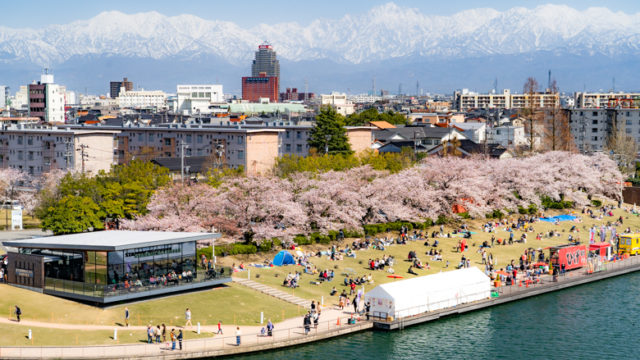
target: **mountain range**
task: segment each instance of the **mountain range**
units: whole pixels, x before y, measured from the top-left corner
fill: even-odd
[[[640,49],[640,14],[613,12],[605,8],[576,9],[561,5],[542,5],[531,9],[518,7],[503,11],[484,8],[466,10],[450,16],[426,15],[417,10],[389,3],[375,7],[360,15],[348,15],[335,19],[318,19],[306,25],[296,23],[260,24],[247,28],[228,21],[206,20],[193,15],[166,16],[156,12],[126,14],[116,11],[104,12],[90,19],[39,28],[14,29],[0,26],[0,83],[16,87],[37,78],[43,67],[53,68],[57,82],[76,90],[106,93],[109,81],[127,77],[140,87],[161,89],[174,92],[176,83],[223,83],[226,92],[240,93],[240,76],[249,74],[254,51],[264,40],[273,45],[281,62],[281,87],[297,87],[303,92],[305,79],[310,91],[325,92],[333,89],[355,93],[370,91],[373,87],[411,94],[422,91],[449,92],[457,88],[469,88],[484,92],[496,86],[520,90],[527,76],[536,76],[544,87],[549,69],[563,91],[609,88],[632,90],[636,87]]]

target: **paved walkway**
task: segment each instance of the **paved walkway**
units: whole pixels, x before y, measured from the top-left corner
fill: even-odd
[[[347,324],[350,317],[359,318],[346,311],[336,309],[331,306],[322,309],[318,326],[312,326],[309,333],[305,334],[303,326],[303,317],[292,318],[275,324],[273,336],[264,336],[261,332],[262,326],[241,326],[241,345],[236,345],[236,328],[230,324],[223,327],[223,334],[200,339],[186,340],[183,344],[183,351],[171,351],[169,343],[155,344],[140,344],[89,346],[45,347],[0,347],[0,358],[102,358],[106,359],[137,358],[176,358],[209,357],[258,351],[310,342],[372,328],[372,322],[361,320],[354,324]],[[23,320],[20,325],[84,331],[95,330],[102,330],[125,329],[116,326],[57,324]],[[203,326],[200,331],[213,333],[217,328],[213,326]],[[126,329],[139,330],[146,330],[145,326],[131,326]],[[7,319],[0,319],[0,323],[17,323]],[[185,337],[189,339],[189,332],[185,332]]]
[[[284,301],[310,309],[311,301],[294,296],[283,291],[263,284],[258,283],[254,281],[246,279],[234,278],[233,277],[233,281],[263,293],[277,298]]]

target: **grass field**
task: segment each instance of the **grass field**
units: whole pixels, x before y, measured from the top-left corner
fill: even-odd
[[[337,302],[337,295],[330,299],[329,292],[334,285],[339,292],[347,287],[343,286],[344,272],[354,272],[358,275],[372,274],[374,285],[365,285],[365,292],[379,284],[398,280],[388,278],[389,273],[381,271],[372,271],[368,269],[368,259],[382,258],[383,254],[395,256],[396,263],[393,267],[395,274],[408,278],[415,276],[407,273],[410,263],[405,261],[410,250],[414,250],[423,263],[429,262],[431,270],[414,270],[420,275],[432,274],[445,270],[453,270],[460,261],[462,254],[457,252],[455,248],[461,238],[453,237],[451,238],[438,238],[443,254],[444,261],[432,261],[425,253],[429,248],[423,245],[424,241],[416,241],[403,245],[395,245],[388,247],[385,251],[375,250],[361,250],[356,252],[357,258],[344,257],[343,261],[331,261],[328,256],[314,257],[310,260],[319,270],[334,269],[336,278],[331,282],[327,282],[317,285],[310,283],[317,279],[317,275],[302,274],[299,287],[294,290],[281,285],[288,272],[303,271],[302,267],[294,265],[261,269],[251,267],[251,279],[304,298],[319,300],[324,297],[325,304]],[[619,216],[623,216],[625,223],[617,228],[619,233],[628,226],[633,230],[640,230],[640,217],[619,209],[614,211],[614,217],[606,217],[601,221],[576,214],[582,218],[582,223],[562,222],[558,225],[540,221],[533,225],[535,231],[527,233],[527,244],[514,243],[513,245],[495,246],[487,251],[497,260],[497,268],[504,267],[513,259],[517,261],[524,250],[531,247],[536,249],[554,245],[567,244],[570,227],[576,225],[579,231],[573,234],[574,238],[579,237],[583,243],[588,243],[588,229],[594,224],[599,226],[608,221],[614,222]],[[470,257],[472,265],[484,269],[478,247],[485,240],[490,241],[491,234],[480,231],[482,221],[466,221],[471,231],[476,232],[467,243],[470,248],[463,254],[468,258]],[[246,264],[250,262],[262,262],[266,259],[272,259],[275,253],[261,255],[243,256],[221,259],[229,266],[231,261],[237,264],[242,261]],[[535,241],[536,233],[547,233],[552,229],[560,232],[560,236]],[[330,249],[330,245],[302,246],[304,252]],[[508,233],[502,228],[495,232],[496,238],[508,239]],[[353,239],[349,239],[340,244],[340,248],[352,243]],[[236,273],[236,277],[247,277],[247,271]],[[519,239],[523,231],[515,231],[515,239]],[[546,215],[556,215],[569,212],[550,212]],[[453,229],[445,226],[445,234]],[[451,264],[445,269],[447,259]],[[440,229],[432,227],[429,232]],[[397,237],[398,233],[386,235]],[[518,219],[516,214],[512,219]]]
[[[18,325],[14,325],[0,324],[0,331],[3,335],[0,338],[0,346],[62,346],[85,345],[108,345],[138,343],[146,343],[147,339],[146,331],[142,330],[136,330],[120,329],[118,332],[118,341],[113,341],[113,330],[84,331],[51,329]],[[199,335],[194,331],[188,330],[184,332],[184,340],[207,337],[211,337],[213,334],[203,332]],[[28,340],[28,330],[32,329],[32,340]]]
[[[184,312],[187,307],[191,308],[194,326],[198,321],[203,325],[215,325],[220,319],[224,324],[258,325],[260,320],[260,311],[264,312],[265,319],[271,318],[275,321],[297,316],[300,310],[295,306],[237,284],[231,284],[209,290],[178,295],[127,304],[130,311],[130,325],[143,325],[164,323],[168,325],[184,325]],[[57,323],[108,325],[123,324],[124,305],[103,309],[6,285],[0,285],[0,316],[9,317],[15,304],[19,305],[23,313],[22,318],[28,320]]]

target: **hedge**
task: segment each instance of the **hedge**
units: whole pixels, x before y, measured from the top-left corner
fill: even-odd
[[[420,223],[404,222],[399,221],[379,224],[369,224],[363,226],[365,234],[368,235],[375,235],[381,233],[392,231],[400,231],[403,226],[410,230],[416,229],[423,230],[428,228],[433,225],[433,221],[429,219],[424,222]]]
[[[523,206],[518,206],[518,212],[521,214],[526,214],[535,215],[538,211],[538,209],[536,205],[534,204],[530,204],[527,208],[521,207]]]

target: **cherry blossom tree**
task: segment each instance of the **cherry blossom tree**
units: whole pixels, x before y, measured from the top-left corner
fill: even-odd
[[[543,195],[557,201],[564,199],[585,206],[593,196],[615,200],[621,199],[622,175],[612,160],[601,154],[591,156],[555,151],[522,158],[497,160],[482,158],[430,157],[415,166],[393,174],[366,166],[346,170],[321,173],[296,173],[287,178],[271,177],[246,177],[228,178],[216,188],[203,184],[188,186],[173,184],[156,192],[148,207],[148,215],[122,223],[125,228],[185,231],[209,231],[214,228],[232,236],[248,234],[259,244],[264,240],[276,237],[288,242],[297,234],[344,229],[359,229],[366,224],[399,221],[419,222],[444,216],[454,216],[453,210],[456,205],[462,206],[473,216],[482,217],[495,210],[517,210],[518,206],[540,205]]]

